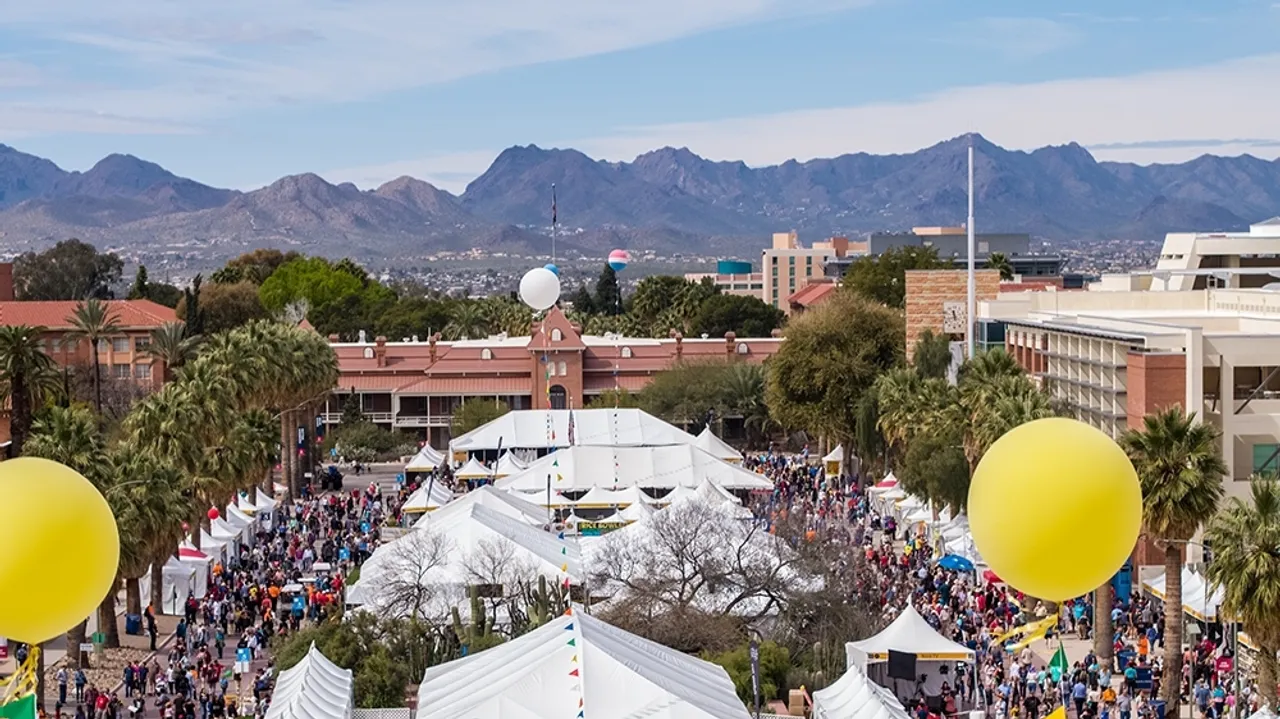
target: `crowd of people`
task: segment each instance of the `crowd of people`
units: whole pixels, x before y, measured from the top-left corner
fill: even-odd
[[[125,665],[118,690],[103,689],[89,684],[83,671],[72,666],[59,667],[55,675],[58,694],[54,714],[79,719],[133,719],[210,719],[265,714],[276,671],[268,650],[272,641],[297,631],[306,622],[319,622],[340,608],[347,575],[369,557],[376,546],[384,514],[381,492],[372,484],[367,490],[305,497],[277,505],[273,517],[256,517],[253,535],[213,564],[203,597],[187,596],[172,639],[145,661]],[[147,606],[143,620],[156,651],[157,629],[154,606]]]

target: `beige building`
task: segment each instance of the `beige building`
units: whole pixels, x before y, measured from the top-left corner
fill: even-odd
[[[738,274],[700,273],[685,273],[684,279],[694,282],[700,282],[709,278],[723,294],[739,296],[761,297],[763,290],[763,274],[754,272]]]
[[[762,285],[760,296],[763,301],[786,312],[790,311],[789,297],[809,284],[812,280],[825,277],[826,264],[834,259],[848,256],[849,244],[847,238],[835,237],[823,242],[818,242],[807,248],[802,246],[795,231],[773,234],[771,247],[762,251],[761,275]]]
[[[1155,271],[1135,275],[1134,280],[1138,285],[1131,289],[1171,290],[1179,291],[1220,287],[1235,288],[1258,288],[1280,281],[1280,216],[1252,225],[1247,232],[1171,233],[1166,235]]]

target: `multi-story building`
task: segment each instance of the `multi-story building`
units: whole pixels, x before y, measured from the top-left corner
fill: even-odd
[[[1280,281],[1280,216],[1251,225],[1247,232],[1171,233],[1166,235],[1155,270],[1135,277],[1137,282],[1145,285],[1144,289],[1180,291],[1218,287],[1239,288],[1258,288]]]
[[[733,260],[720,260],[717,264],[717,269],[715,273],[688,273],[684,275],[685,279],[694,282],[700,282],[709,278],[723,294],[741,296],[762,297],[763,288],[763,273],[754,272],[751,263]]]
[[[781,347],[782,337],[737,339],[731,332],[722,337],[686,338],[677,333],[661,339],[585,335],[557,308],[551,309],[529,336],[511,337],[501,335],[478,340],[442,341],[436,336],[393,343],[382,337],[347,344],[329,337],[339,360],[341,379],[323,409],[322,421],[329,424],[338,423],[347,398],[354,394],[366,419],[385,427],[415,432],[438,448],[448,445],[453,411],[466,399],[482,397],[504,402],[513,409],[567,408],[582,407],[610,389],[641,390],[658,373],[683,360],[714,360],[761,363]]]
[[[838,258],[845,258],[849,251],[849,240],[843,237],[834,237],[822,242],[817,242],[808,248],[802,246],[795,231],[773,234],[771,247],[762,251],[761,276],[763,282],[760,296],[763,301],[786,312],[790,311],[789,298],[810,283],[812,279],[826,276],[828,263]]]
[[[0,263],[0,326],[37,326],[46,328],[41,340],[44,351],[60,366],[89,369],[95,351],[104,377],[113,381],[124,382],[143,391],[151,391],[163,382],[164,366],[143,351],[149,343],[151,331],[168,322],[177,322],[174,310],[147,300],[105,300],[109,312],[119,327],[118,333],[99,342],[93,349],[88,341],[74,337],[73,326],[69,319],[80,303],[73,301],[18,301],[14,299],[12,264]],[[9,437],[8,415],[5,409],[0,412],[0,442],[7,442]]]
[[[916,227],[908,232],[873,232],[861,240],[853,243],[847,256],[831,261],[827,267],[827,272],[834,277],[842,277],[849,265],[861,255],[879,255],[886,251],[912,247],[932,247],[937,253],[939,258],[950,262],[958,269],[967,268],[968,249],[967,230],[963,227]],[[1023,233],[975,233],[975,261],[980,269],[993,252],[1003,254],[1009,261],[1014,273],[1024,277],[1049,277],[1062,275],[1064,259],[1058,255],[1032,253],[1030,235]]]

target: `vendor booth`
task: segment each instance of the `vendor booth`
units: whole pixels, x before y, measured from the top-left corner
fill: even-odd
[[[827,688],[813,692],[813,719],[911,719],[910,715],[890,690],[871,681],[860,666],[850,666],[844,674]]]
[[[846,643],[848,666],[858,666],[864,662],[867,676],[880,685],[888,688],[900,699],[907,702],[921,690],[927,698],[940,696],[943,682],[955,686],[959,663],[972,663],[975,652],[942,636],[911,606],[907,606],[891,624],[878,634],[867,639]]]
[[[731,446],[713,433],[708,425],[697,437],[693,445],[722,461],[733,463],[740,463],[743,458],[743,454]]]

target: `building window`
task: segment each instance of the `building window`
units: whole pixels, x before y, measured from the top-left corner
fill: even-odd
[[[561,361],[558,363],[559,371],[559,375],[562,377],[567,376],[567,365],[565,361]]]
[[[374,359],[375,355],[373,347],[366,347],[363,351],[363,355],[364,359]]]
[[[112,351],[118,353],[128,352],[130,345],[129,338],[125,337],[118,337],[111,340]]]
[[[1253,449],[1253,473],[1272,475],[1280,473],[1280,444],[1254,444]]]
[[[110,345],[106,339],[99,339],[97,343],[97,351],[100,353],[106,353]]]
[[[553,328],[551,335],[551,340],[554,342],[559,342],[563,340],[563,335],[562,331],[558,328]]]
[[[481,360],[492,360],[492,351],[488,348],[483,348],[481,354]]]
[[[736,348],[737,354],[741,355],[745,355],[749,353],[749,346],[745,343],[739,343]]]
[[[632,351],[630,347],[622,347],[621,352],[621,358],[628,359],[632,358]]]
[[[131,375],[131,365],[125,364],[113,364],[112,367],[113,376],[118,379],[128,379]]]
[[[134,365],[134,377],[137,379],[151,379],[151,364],[138,364]]]
[[[145,350],[150,347],[151,342],[150,337],[140,337],[134,339],[134,348],[135,352],[140,352]]]
[[[63,340],[60,338],[55,338],[51,340],[51,347],[52,351],[57,352],[62,351],[63,345]]]
[[[793,267],[796,263],[795,262],[795,257],[793,256],[789,256],[788,259],[788,264]]]

